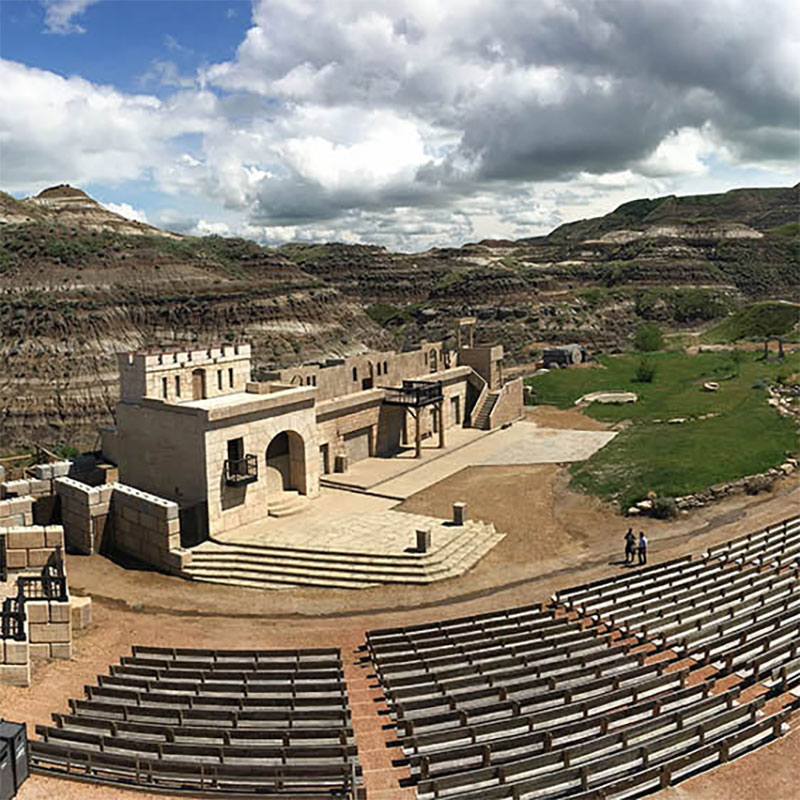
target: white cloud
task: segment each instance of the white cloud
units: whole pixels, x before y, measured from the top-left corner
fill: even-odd
[[[129,203],[112,203],[108,202],[103,204],[105,208],[114,213],[131,220],[140,222],[145,224],[149,224],[146,213],[143,210],[134,208]]]
[[[74,33],[84,33],[85,29],[80,25],[73,22],[73,18],[82,14],[90,6],[100,1],[98,0],[41,0],[45,8],[45,32],[64,35]]]
[[[160,32],[171,57],[151,64],[142,84],[158,84],[160,95],[134,94],[18,64],[0,62],[0,140],[5,188],[29,192],[60,181],[108,185],[136,179],[169,196],[178,225],[195,232],[222,224],[232,233],[279,241],[312,237],[374,242],[412,248],[457,242],[474,235],[535,235],[565,220],[604,211],[634,197],[715,185],[721,164],[729,177],[745,164],[747,180],[796,169],[798,85],[796,81],[798,6],[786,0],[707,0],[688,11],[683,0],[650,0],[646,3],[570,0],[480,2],[476,0],[260,0],[253,5],[251,25],[233,58],[185,76],[179,67],[187,48],[166,32]],[[89,0],[49,3],[54,26],[68,29]]]

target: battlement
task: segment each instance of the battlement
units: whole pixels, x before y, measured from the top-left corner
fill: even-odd
[[[251,360],[251,344],[238,344],[222,343],[206,347],[149,349],[118,354],[122,401],[130,401],[144,398],[159,399],[173,403],[178,403],[244,391],[246,383],[250,380]]]

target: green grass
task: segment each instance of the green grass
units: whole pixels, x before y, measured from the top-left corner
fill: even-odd
[[[796,306],[788,303],[770,302],[762,302],[750,305],[731,315],[707,331],[702,338],[703,343],[727,343],[740,340],[770,336],[785,336],[795,328],[800,320],[800,309]]]
[[[640,397],[634,405],[612,406],[593,404],[586,412],[594,418],[611,422],[629,420],[633,423],[587,461],[572,467],[573,485],[604,498],[618,501],[623,509],[654,491],[658,496],[677,496],[700,490],[714,484],[762,471],[780,462],[787,453],[799,449],[795,424],[767,405],[765,388],[754,388],[754,384],[800,370],[800,356],[793,354],[781,365],[756,360],[756,354],[748,353],[737,369],[728,353],[704,353],[693,356],[672,352],[654,354],[646,357],[657,369],[652,383],[636,383],[633,378],[641,356],[631,355],[601,358],[601,369],[560,370],[529,380],[536,392],[535,401],[567,408],[587,392],[609,389],[635,391]],[[719,392],[703,392],[700,385],[710,379],[720,383]],[[678,417],[689,419],[681,425],[655,421]],[[719,415],[705,420],[691,419],[710,412]]]

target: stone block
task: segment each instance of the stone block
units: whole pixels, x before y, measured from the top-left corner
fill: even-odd
[[[54,642],[49,645],[50,649],[50,657],[54,659],[68,660],[71,658],[72,650],[72,644],[69,642]]]
[[[38,464],[33,467],[34,474],[37,479],[44,480],[48,480],[53,478],[53,470],[51,464]]]
[[[37,479],[33,479],[29,481],[30,490],[30,494],[35,497],[47,494],[50,494],[51,485],[49,480]]]
[[[29,645],[27,641],[21,642],[5,639],[5,663],[14,665],[27,664],[29,659]]]
[[[46,565],[49,559],[53,554],[53,550],[49,548],[40,548],[36,549],[28,549],[28,567],[42,567]]]
[[[7,534],[7,547],[10,549],[20,549],[43,548],[45,545],[45,537],[44,528],[32,530],[9,531]]]
[[[30,671],[29,662],[22,665],[0,665],[0,684],[26,687],[30,685]]]
[[[66,623],[70,622],[71,616],[70,608],[71,608],[69,600],[65,602],[57,601],[51,601],[49,609],[49,620],[53,623]]]
[[[70,624],[68,623],[51,623],[44,625],[31,625],[29,633],[30,643],[46,642],[50,643],[55,642],[69,642],[71,638]]]
[[[10,569],[22,569],[27,568],[28,564],[27,556],[28,550],[13,550],[9,549],[7,552],[7,567]]]
[[[30,624],[43,623],[47,623],[49,619],[48,601],[44,600],[42,601],[30,601],[25,603],[25,610]]]
[[[71,615],[71,621],[73,630],[78,630],[86,628],[91,622],[91,617],[92,601],[91,597],[72,597],[70,601]]]
[[[40,659],[50,659],[50,651],[51,645],[47,643],[30,643],[29,649],[30,657]]]
[[[53,525],[48,525],[45,530],[45,542],[46,546],[51,547],[61,546],[63,549],[64,541],[64,533],[63,526]]]
[[[69,474],[71,466],[71,461],[62,461],[60,462],[55,462],[50,465],[53,471],[53,477],[56,478],[65,477]]]
[[[29,483],[25,480],[18,480],[14,481],[4,482],[2,489],[5,498],[17,497],[21,497],[29,494]]]

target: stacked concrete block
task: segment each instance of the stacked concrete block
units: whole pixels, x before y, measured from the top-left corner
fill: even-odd
[[[70,601],[29,600],[25,604],[28,628],[29,651],[31,657],[50,659],[69,659],[71,655],[72,630]]]
[[[72,467],[72,462],[68,461],[63,461],[59,462],[53,462],[45,464],[40,464],[33,467],[34,476],[38,479],[43,480],[53,480],[59,478],[68,476]]]
[[[30,650],[28,641],[17,641],[5,639],[0,639],[0,685],[4,684],[20,686],[30,686]]]
[[[18,479],[20,480],[7,481],[0,485],[0,499],[18,498],[30,495],[30,482],[26,479]]]
[[[33,510],[34,498],[30,495],[23,496],[10,496],[0,501],[0,528],[5,528],[13,526],[25,526],[33,524]]]
[[[91,623],[92,619],[91,613],[92,605],[92,600],[90,596],[70,597],[71,617],[72,630],[81,630],[88,627]]]
[[[106,528],[114,485],[90,486],[68,477],[61,477],[55,480],[55,489],[61,501],[61,517],[69,546],[81,553],[88,554],[99,551]]]
[[[190,553],[181,549],[179,507],[173,502],[122,484],[113,484],[112,508],[115,546],[120,550],[167,571],[180,571],[190,559]]]
[[[56,547],[63,547],[64,532],[62,526],[16,526],[5,529],[6,553],[6,561],[9,571],[22,570],[28,570],[41,571],[55,551]]]

